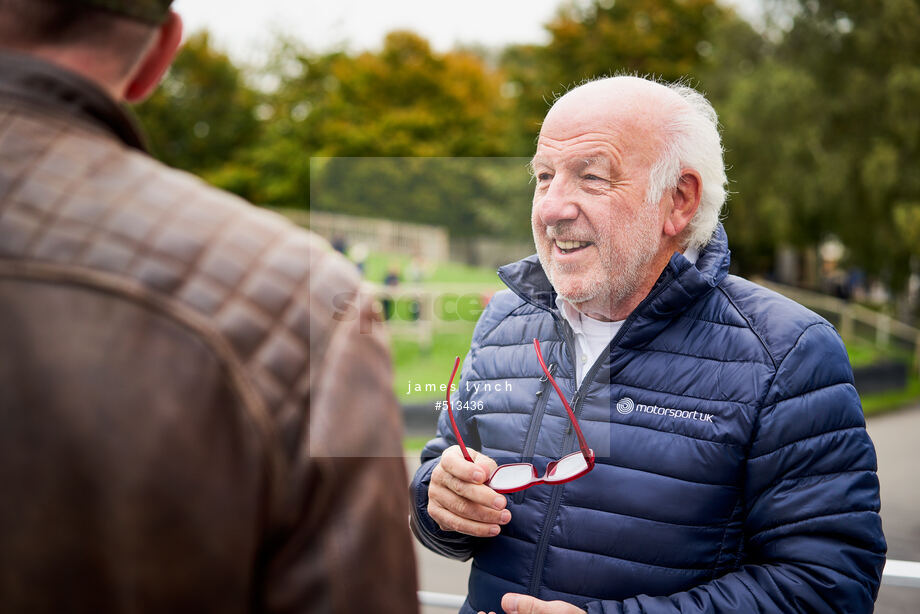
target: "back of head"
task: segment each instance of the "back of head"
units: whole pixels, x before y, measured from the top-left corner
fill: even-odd
[[[111,81],[123,78],[136,66],[153,39],[158,26],[166,17],[172,0],[0,0],[0,50],[10,50],[38,56],[75,68],[84,66],[102,81]]]

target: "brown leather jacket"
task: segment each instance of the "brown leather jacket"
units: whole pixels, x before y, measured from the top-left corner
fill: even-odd
[[[145,156],[129,119],[101,91],[77,76],[26,56],[0,55],[0,612],[416,612],[415,567],[407,523],[406,478],[400,441],[401,427],[391,386],[388,350],[369,305],[352,298],[360,282],[354,268],[315,236]]]

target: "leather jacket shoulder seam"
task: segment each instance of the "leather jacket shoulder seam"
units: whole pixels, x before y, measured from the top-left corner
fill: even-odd
[[[241,402],[257,431],[261,434],[268,459],[273,492],[279,492],[276,481],[280,479],[284,468],[284,460],[272,443],[277,437],[277,432],[267,408],[260,398],[245,372],[245,368],[228,340],[202,316],[171,297],[150,290],[119,275],[63,264],[0,259],[0,278],[14,278],[44,282],[55,282],[69,284],[120,297],[160,313],[196,335],[215,355],[226,368],[231,389]]]

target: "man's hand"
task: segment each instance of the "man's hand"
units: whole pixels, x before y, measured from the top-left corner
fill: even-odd
[[[498,535],[501,525],[510,522],[511,514],[505,508],[507,504],[505,497],[484,484],[497,467],[494,460],[469,448],[472,463],[464,458],[459,447],[455,445],[442,452],[440,461],[433,471],[428,491],[429,499],[427,510],[429,515],[442,529],[479,537],[488,537]]]
[[[584,610],[563,601],[544,601],[530,596],[513,593],[506,593],[503,597],[501,602],[502,608],[506,614],[586,614]],[[486,614],[485,612],[481,611],[477,614]],[[493,612],[489,612],[488,614],[496,614]]]

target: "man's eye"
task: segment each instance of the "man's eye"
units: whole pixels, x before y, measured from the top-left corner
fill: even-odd
[[[548,181],[552,179],[552,175],[551,174],[546,172],[542,172],[537,175],[538,180],[541,181]]]
[[[602,178],[592,174],[584,175],[584,179],[591,181],[605,181]]]

